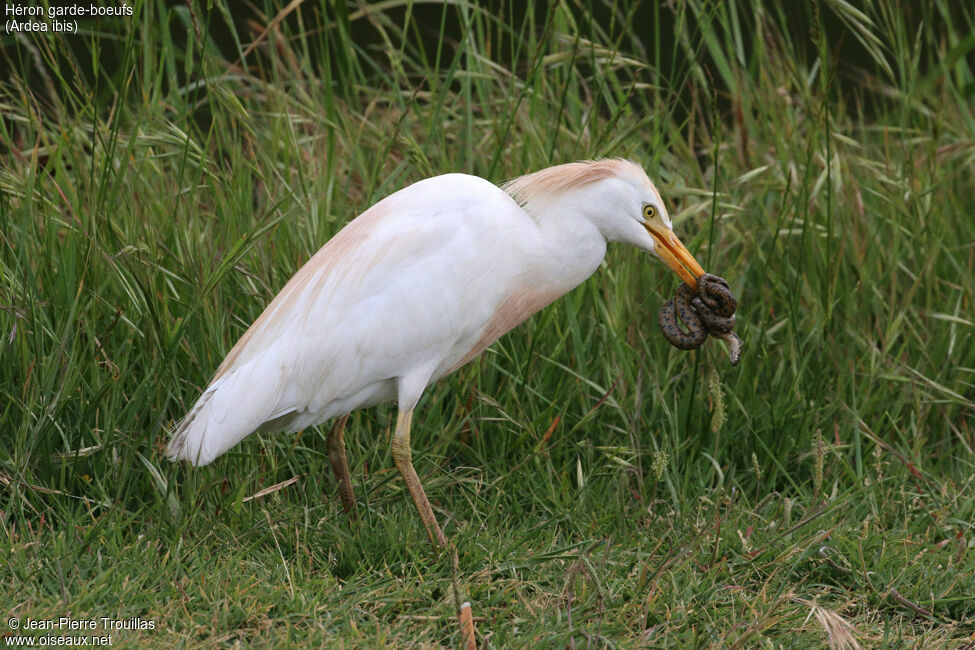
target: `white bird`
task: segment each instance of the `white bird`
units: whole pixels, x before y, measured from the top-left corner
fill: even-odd
[[[326,440],[345,512],[352,513],[355,504],[343,440],[343,427],[349,412],[396,398],[399,406],[391,452],[434,545],[447,544],[411,462],[410,434],[413,411],[426,387],[472,360],[499,337],[588,278],[602,262],[609,242],[626,242],[657,256],[693,288],[703,269],[675,235],[661,196],[640,166],[620,158],[557,165],[510,181],[499,187],[477,176],[452,173],[419,181],[378,202],[339,231],[290,280],[231,350],[198,400],[175,429],[167,451],[170,458],[204,466],[253,432],[297,431],[338,417]]]

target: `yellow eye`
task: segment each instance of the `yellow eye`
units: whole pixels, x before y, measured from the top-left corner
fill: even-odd
[[[643,212],[645,219],[652,219],[656,217],[657,213],[656,209],[652,204],[648,204],[644,206]]]

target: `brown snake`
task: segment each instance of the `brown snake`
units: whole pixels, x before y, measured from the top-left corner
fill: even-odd
[[[703,274],[698,279],[698,293],[685,283],[681,283],[675,295],[663,305],[659,313],[659,323],[665,337],[675,347],[686,350],[698,348],[705,342],[709,334],[727,341],[729,345],[729,356],[732,366],[740,362],[742,342],[734,331],[737,301],[728,284],[723,278],[710,274]],[[686,333],[680,326],[681,321],[686,328]]]

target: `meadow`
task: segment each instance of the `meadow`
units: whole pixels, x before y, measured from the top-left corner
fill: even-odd
[[[0,587],[8,641],[13,618],[151,620],[153,629],[115,631],[113,647],[443,647],[460,643],[453,592],[471,601],[481,647],[974,647],[975,617],[975,13],[961,2],[593,2],[519,3],[309,2],[135,1],[132,16],[79,20],[80,34],[0,34],[0,351]],[[225,354],[299,266],[352,218],[394,190],[431,175],[462,170],[498,182],[557,163],[602,157],[635,159],[657,183],[682,239],[707,269],[728,279],[737,295],[745,358],[734,368],[717,341],[689,354],[670,347],[657,328],[657,312],[678,281],[661,263],[635,250],[613,246],[598,273],[427,392],[413,419],[414,463],[459,562],[433,552],[389,454],[394,403],[353,413],[345,437],[360,512],[357,522],[344,517],[328,465],[324,426],[293,435],[253,436],[204,469],[172,464],[162,454],[171,428],[194,402]]]

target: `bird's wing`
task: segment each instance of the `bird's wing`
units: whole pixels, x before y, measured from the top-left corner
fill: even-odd
[[[529,219],[501,190],[478,178],[452,175],[425,180],[382,200],[345,227],[320,249],[290,280],[230,351],[201,397],[178,426],[168,449],[170,457],[205,465],[265,423],[295,413],[311,413],[303,422],[312,423],[317,415],[329,417],[330,402],[342,399],[351,410],[375,398],[381,382],[401,375],[419,364],[438,363],[437,355],[462,355],[466,339],[474,342],[520,268],[511,251],[513,240],[521,237]]]

